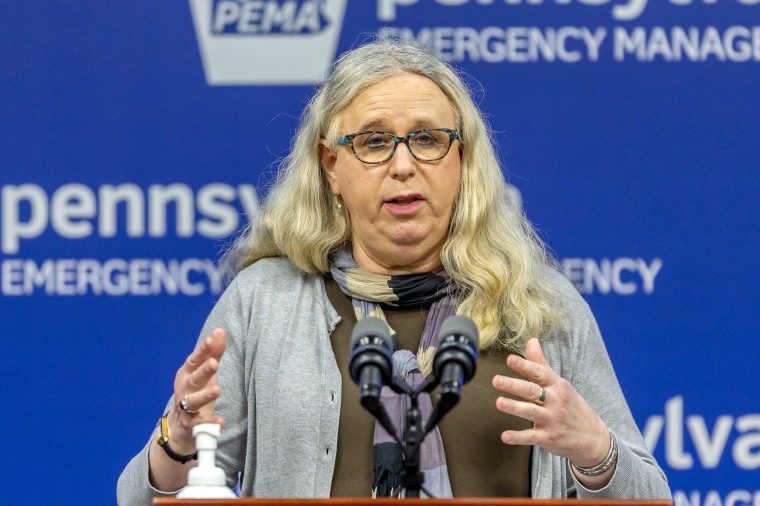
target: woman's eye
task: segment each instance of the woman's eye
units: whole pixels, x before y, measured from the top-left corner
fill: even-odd
[[[417,135],[414,137],[415,143],[423,145],[432,144],[436,142],[435,138],[430,134],[426,133],[422,133],[422,134]]]
[[[389,137],[384,135],[371,135],[366,142],[366,146],[375,148],[387,146],[391,141]]]

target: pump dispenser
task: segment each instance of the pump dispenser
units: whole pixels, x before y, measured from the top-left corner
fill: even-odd
[[[237,497],[233,491],[226,485],[226,477],[224,471],[215,465],[215,452],[217,448],[217,441],[221,432],[220,424],[205,423],[196,425],[193,429],[193,435],[196,439],[196,447],[198,454],[198,465],[190,470],[188,474],[188,485],[178,493],[177,498],[188,498],[192,499],[199,498],[217,498],[224,499]]]

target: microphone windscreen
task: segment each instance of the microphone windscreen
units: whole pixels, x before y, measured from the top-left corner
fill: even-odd
[[[381,338],[384,344],[389,350],[392,349],[392,340],[391,340],[389,328],[386,322],[379,318],[375,317],[367,317],[358,321],[354,327],[352,333],[350,348],[353,350],[361,338],[366,337],[377,337]]]
[[[479,344],[479,334],[478,329],[474,321],[468,317],[463,315],[455,315],[446,319],[441,326],[438,342],[439,341],[450,335],[462,335],[468,338],[472,343],[475,350],[478,350]]]

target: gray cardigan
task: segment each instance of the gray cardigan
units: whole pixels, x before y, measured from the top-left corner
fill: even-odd
[[[341,319],[328,300],[322,276],[306,274],[283,259],[263,259],[238,274],[211,312],[201,333],[202,338],[219,326],[228,332],[228,345],[219,367],[218,380],[223,393],[214,411],[225,419],[216,462],[226,471],[229,485],[236,485],[241,471],[240,488],[244,496],[271,497],[329,497],[337,443],[342,378],[331,348],[330,334]],[[558,498],[576,496],[586,498],[671,498],[665,475],[647,450],[623,396],[594,319],[586,303],[568,281],[553,270],[547,276],[568,314],[567,326],[542,341],[544,356],[555,371],[570,382],[614,432],[620,443],[619,462],[610,484],[598,491],[589,491],[575,481],[566,460],[535,447],[532,459],[532,497],[537,498]],[[130,462],[118,480],[117,497],[120,505],[149,505],[152,497],[168,495],[151,487],[148,477],[148,443]]]

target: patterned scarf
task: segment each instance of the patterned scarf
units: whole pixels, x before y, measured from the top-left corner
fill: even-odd
[[[435,341],[442,323],[456,311],[456,303],[450,294],[451,282],[445,270],[439,269],[429,273],[398,276],[389,276],[372,274],[358,267],[350,250],[344,249],[335,254],[331,267],[331,274],[343,292],[351,298],[357,320],[370,316],[378,317],[387,322],[381,307],[381,303],[399,307],[412,307],[433,301],[420,341],[416,356],[407,350],[399,350],[396,332],[391,329],[394,344],[393,363],[393,373],[403,379],[415,390],[432,370],[432,361],[435,351]],[[395,440],[378,422],[375,426],[373,448],[374,473],[372,497],[400,497],[403,451]],[[425,437],[421,446],[419,460],[426,491],[436,498],[451,498],[452,494],[447,469],[443,445],[438,426]],[[393,425],[402,432],[406,422],[406,413],[412,404],[407,396],[398,394],[386,386],[382,387],[381,400]],[[422,415],[423,427],[427,422],[433,409],[430,397],[426,392],[418,395],[418,406]]]

